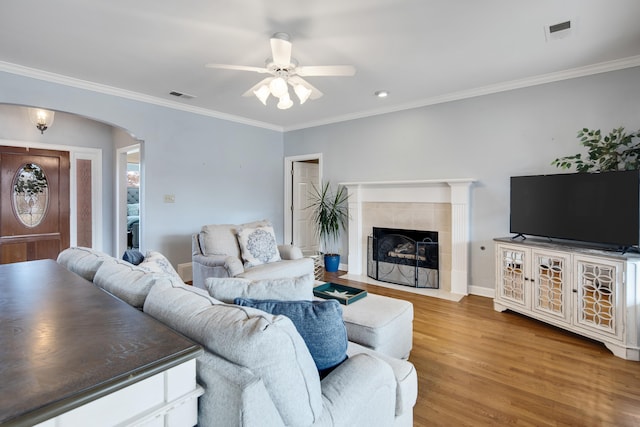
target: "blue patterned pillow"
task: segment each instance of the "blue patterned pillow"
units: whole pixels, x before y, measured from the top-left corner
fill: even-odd
[[[276,241],[274,230],[272,226],[263,226],[252,228],[242,228],[237,231],[237,237],[241,252],[242,257],[245,262],[245,267],[250,267],[277,261],[281,260]]]
[[[348,342],[346,328],[342,316],[342,308],[336,300],[316,301],[295,301],[259,300],[236,298],[233,302],[238,305],[252,307],[276,315],[283,315],[291,319],[297,330],[304,340],[319,371],[322,378],[345,360]]]

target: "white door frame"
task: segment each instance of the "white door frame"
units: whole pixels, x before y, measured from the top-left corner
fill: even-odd
[[[323,168],[322,157],[322,153],[313,153],[315,154],[302,155],[285,157],[284,162],[284,244],[292,244],[293,239],[292,220],[293,193],[292,188],[292,169],[294,161],[295,162],[301,161],[318,160],[319,177],[319,181],[322,182],[322,174]]]
[[[127,248],[127,214],[127,182],[126,178],[127,166],[127,153],[138,150],[140,154],[140,166],[139,213],[140,217],[139,226],[139,240],[140,244],[139,251],[143,250],[144,199],[143,194],[144,183],[143,174],[143,144],[141,140],[138,143],[116,149],[116,181],[115,186],[117,195],[114,214],[116,219],[114,246],[116,249],[116,254],[122,255]]]

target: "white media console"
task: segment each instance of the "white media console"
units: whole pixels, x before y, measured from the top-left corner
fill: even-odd
[[[604,343],[615,356],[630,360],[640,361],[640,340],[638,323],[640,319],[640,256],[636,254],[623,254],[619,252],[593,249],[554,243],[538,239],[514,240],[507,238],[497,238],[495,247],[496,269],[496,295],[493,308],[499,312],[508,309]]]

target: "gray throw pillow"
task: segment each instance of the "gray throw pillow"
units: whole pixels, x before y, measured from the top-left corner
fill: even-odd
[[[252,307],[276,315],[284,315],[290,319],[305,342],[322,378],[348,358],[346,353],[348,342],[346,328],[342,316],[342,308],[336,300],[316,301],[289,301],[267,300],[256,300],[237,298],[233,302],[238,305]]]

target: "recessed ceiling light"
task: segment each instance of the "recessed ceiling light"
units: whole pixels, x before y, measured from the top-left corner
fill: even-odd
[[[376,96],[380,98],[386,98],[389,94],[389,92],[385,90],[379,90],[374,93],[375,95]]]

